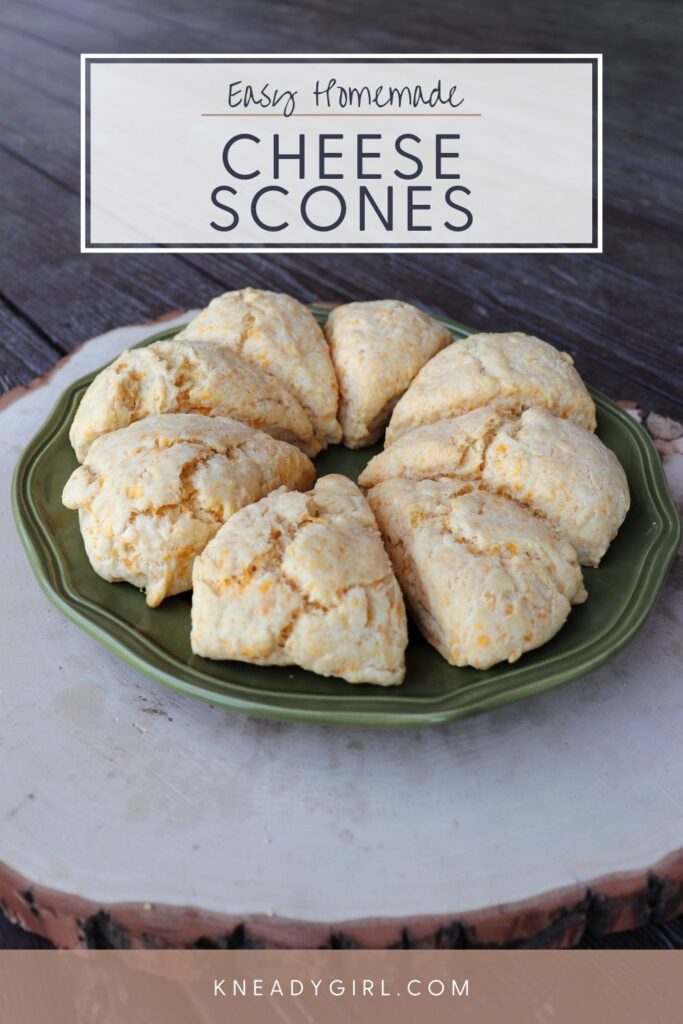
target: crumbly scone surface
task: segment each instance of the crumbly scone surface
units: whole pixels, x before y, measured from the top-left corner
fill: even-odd
[[[572,605],[586,599],[576,552],[545,522],[511,500],[450,479],[417,481],[395,478],[377,484],[367,496],[379,524],[396,573],[417,622],[427,638],[450,664],[485,669],[501,661],[515,661],[521,654],[548,641],[564,623]]]
[[[178,335],[179,339],[217,342],[227,345],[245,360],[274,376],[291,391],[308,413],[317,436],[323,445],[340,442],[341,428],[337,420],[338,387],[328,347],[323,332],[308,308],[288,295],[247,288],[218,296]]]
[[[417,375],[405,394],[396,405],[386,432],[385,445],[391,445],[401,434],[417,426],[456,416],[483,406],[492,406],[500,410],[520,412],[527,408],[542,406],[561,418],[569,419],[592,432],[596,424],[594,404],[569,355],[534,337],[519,333],[476,334],[448,346],[430,360]]]
[[[70,439],[79,461],[84,461],[90,445],[97,437],[148,416],[163,413],[196,413],[234,418],[279,439],[295,444],[311,457],[320,450],[309,416],[291,392],[275,378],[247,362],[226,346],[171,339],[154,343],[146,347],[124,351],[116,360],[97,375],[81,400],[70,431]]]
[[[628,485],[624,471],[615,455],[593,434],[567,420],[563,420],[540,408],[529,409],[519,416],[484,407],[456,418],[442,420],[408,431],[370,462],[359,478],[360,485],[369,488],[384,480],[396,477],[418,480],[444,477],[477,481],[479,486],[518,501],[547,517],[575,548],[582,564],[597,566],[622,523],[630,505]]]
[[[442,324],[414,306],[397,300],[346,303],[332,310],[324,327],[339,384],[340,394],[339,419],[342,426],[344,443],[351,448],[365,447],[379,439],[397,401],[426,362],[452,340],[451,332]]]
[[[110,581],[124,580],[147,590],[147,603],[154,607],[166,597],[190,588],[193,560],[232,513],[281,486],[307,489],[316,477],[311,461],[300,450],[232,419],[191,414],[170,414],[149,417],[96,439],[90,447],[85,463],[73,472],[63,491],[64,505],[78,510],[86,551],[96,573]]]
[[[354,483],[339,475],[322,477],[309,494],[277,492],[241,510],[228,521],[196,561],[193,574],[192,643],[194,653],[211,658],[240,660],[263,665],[297,665],[326,676],[339,676],[352,683],[369,682],[385,685],[401,683],[405,672],[404,653],[407,642],[406,618],[402,595],[368,503]]]
[[[69,435],[80,465],[63,488],[64,505],[77,510],[87,556],[99,576],[143,588],[150,606],[194,586],[191,639],[193,652],[207,658],[240,660],[262,665],[293,665],[355,683],[398,684],[404,679],[407,630],[403,592],[423,633],[450,664],[485,669],[544,644],[563,626],[572,605],[587,599],[579,564],[597,566],[624,520],[630,501],[626,476],[617,458],[595,437],[595,405],[567,353],[525,333],[476,334],[454,344],[448,328],[410,304],[396,300],[348,303],[331,311],[323,332],[308,308],[288,295],[248,288],[218,296],[174,338],[124,352],[94,379],[79,405]],[[333,442],[359,449],[377,441],[388,421],[384,447],[358,478],[368,497],[344,476],[330,475],[317,482],[310,458]]]

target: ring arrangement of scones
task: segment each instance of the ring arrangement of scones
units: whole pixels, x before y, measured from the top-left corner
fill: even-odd
[[[408,639],[406,604],[419,630],[450,664],[486,669],[544,644],[563,626],[573,605],[587,600],[580,566],[597,567],[630,508],[627,480],[616,456],[595,436],[595,406],[569,355],[522,333],[476,334],[455,343],[447,327],[408,303],[391,300],[351,303],[334,308],[322,329],[308,308],[290,296],[248,288],[219,296],[173,338],[124,352],[90,383],[72,423],[70,439],[80,464],[63,489],[64,505],[76,510],[91,567],[106,580],[142,587],[151,608],[173,595],[192,589],[191,646],[197,656],[302,668],[355,683],[396,684],[403,682]],[[317,478],[312,458],[333,443],[364,449],[384,436],[384,449],[367,463],[356,484],[340,474]]]

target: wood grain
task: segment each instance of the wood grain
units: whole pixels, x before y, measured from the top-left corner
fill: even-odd
[[[37,885],[0,862],[0,906],[10,918],[58,948],[121,949],[201,948],[205,949],[320,948],[345,949],[555,949],[609,944],[611,932],[647,922],[664,920],[683,908],[683,852],[678,852],[650,870],[595,879],[588,887],[579,884],[515,904],[494,906],[459,917],[447,913],[399,918],[376,918],[329,923],[282,919],[274,915],[227,915],[186,907],[144,903],[100,904],[84,897]]]
[[[78,84],[74,61],[80,50],[99,49],[105,32],[110,49],[133,52],[154,49],[215,49],[215,30],[227,21],[226,12],[213,4],[196,4],[189,16],[184,4],[146,2],[141,9],[111,0],[69,0],[68,4],[10,3],[2,17],[6,38],[0,81],[10,100],[0,115],[6,161],[14,158],[17,166],[4,172],[13,189],[22,189],[26,173],[37,198],[28,215],[40,232],[58,217],[68,231],[48,246],[32,276],[47,279],[46,304],[31,302],[17,282],[3,276],[2,291],[61,350],[121,321],[117,316],[150,315],[164,307],[154,304],[167,297],[171,306],[195,305],[215,290],[249,284],[290,289],[303,297],[319,298],[322,277],[326,293],[338,299],[389,293],[412,300],[483,328],[515,325],[532,330],[572,351],[587,378],[616,397],[627,395],[671,415],[682,415],[679,265],[683,185],[675,170],[681,152],[671,98],[683,79],[675,61],[665,62],[674,46],[668,36],[625,17],[623,5],[580,5],[586,18],[582,25],[562,26],[562,16],[527,6],[511,26],[505,47],[529,48],[529,33],[533,26],[534,50],[556,49],[557,28],[564,27],[565,50],[604,48],[606,52],[605,120],[606,252],[599,260],[582,256],[342,257],[153,257],[168,261],[162,290],[140,267],[140,257],[116,257],[119,272],[111,275],[111,259],[98,256],[75,302],[76,283],[67,279],[61,283],[64,304],[73,309],[67,338],[56,323],[49,280],[75,245],[78,178]],[[300,51],[311,50],[324,13],[315,5],[304,34],[281,6],[256,5],[261,12],[269,8],[268,19],[243,10],[230,12],[230,39],[241,49],[267,50],[298,32]],[[494,19],[480,11],[475,22],[460,5],[450,5],[448,18],[438,9],[427,25],[411,25],[412,39],[427,51],[436,50],[434,31],[446,40],[455,36],[452,20],[460,22],[457,50],[481,48]],[[412,7],[401,2],[389,28],[375,10],[364,11],[363,25],[377,51],[401,50],[402,31],[412,20]],[[329,10],[326,17],[340,50],[349,29]],[[657,45],[665,71],[653,77],[646,56]],[[27,368],[16,367],[17,381],[27,377]],[[107,279],[106,296],[99,293],[99,279]],[[90,261],[76,256],[77,272]],[[46,180],[39,188],[32,170]],[[3,386],[13,383],[7,372]]]

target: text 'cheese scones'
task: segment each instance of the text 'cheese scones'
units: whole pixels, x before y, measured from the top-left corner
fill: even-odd
[[[511,662],[550,639],[564,623],[572,605],[587,598],[574,548],[548,524],[517,503],[450,479],[417,481],[395,478],[376,485],[368,494],[398,578],[417,623],[424,635],[451,665],[486,669],[503,660]]]
[[[114,362],[99,373],[88,388],[79,406],[70,431],[70,439],[79,461],[83,461],[92,442],[101,435],[124,427],[146,416],[163,413],[196,413],[234,418],[279,439],[295,444],[308,455],[315,455],[320,449],[309,416],[291,392],[274,377],[248,363],[227,346],[178,340],[174,338],[141,348],[124,351]]]
[[[630,503],[626,476],[617,458],[596,436],[570,421],[561,419],[540,408],[531,408],[520,415],[501,413],[488,406],[463,415],[418,427],[403,434],[388,448],[371,460],[359,478],[360,485],[367,488],[395,477],[417,480],[444,477],[476,481],[484,488],[516,500],[548,518],[575,548],[582,564],[597,566],[623,521]]]
[[[178,335],[179,339],[216,342],[227,345],[248,362],[268,372],[290,390],[308,413],[322,447],[341,441],[341,428],[337,420],[338,387],[328,347],[321,329],[309,309],[301,303],[285,294],[248,288],[219,295]]]
[[[332,310],[325,325],[325,331],[340,388],[339,418],[342,426],[344,444],[351,448],[360,448],[372,444],[379,439],[396,403],[423,365],[452,340],[451,332],[441,323],[410,304],[395,300],[347,303]]]
[[[306,494],[279,491],[239,511],[223,527],[194,564],[191,647],[196,654],[215,659],[233,659],[263,665],[297,665],[325,676],[339,676],[352,683],[398,684],[403,680],[407,628],[403,599],[369,505],[356,485],[340,475],[322,477],[311,492]]]
[[[391,445],[400,435],[417,426],[456,416],[486,405],[502,410],[520,412],[527,408],[542,407],[591,431],[595,429],[596,421],[594,404],[569,355],[534,337],[519,333],[472,335],[445,348],[425,365],[394,409],[386,434],[385,445]]]
[[[73,472],[64,489],[63,502],[69,508],[78,509],[80,525],[88,557],[95,571],[107,581],[127,581],[147,591],[147,605],[156,606],[166,597],[190,588],[193,560],[232,513],[281,486],[307,489],[316,477],[311,461],[300,450],[232,419],[188,414],[170,414],[150,417],[96,439],[90,447],[85,463]]]

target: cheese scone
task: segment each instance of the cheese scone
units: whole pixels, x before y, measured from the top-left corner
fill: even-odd
[[[251,364],[265,370],[287,387],[307,411],[322,447],[341,441],[341,428],[337,420],[338,387],[329,351],[322,330],[307,307],[285,294],[247,288],[226,293],[213,299],[206,308],[179,333],[178,339],[218,342],[226,345]]]
[[[164,598],[190,588],[193,561],[229,517],[241,507],[280,487],[307,489],[316,477],[312,462],[298,449],[233,419],[189,414],[166,414],[140,420],[123,429],[103,435],[91,444],[85,463],[74,471],[63,490],[63,504],[78,511],[86,551],[95,572],[112,583],[124,580],[146,590],[148,606],[157,606]]]
[[[414,481],[396,478],[377,484],[367,496],[379,524],[397,576],[416,621],[423,634],[451,665],[486,669],[501,661],[514,662],[524,653],[546,642],[563,626],[572,605],[587,598],[574,548],[545,521],[515,502],[454,480]]]
[[[157,342],[143,348],[124,351],[116,360],[97,375],[82,398],[70,431],[70,439],[79,461],[83,461],[92,442],[101,435],[124,427],[146,416],[163,413],[200,413],[206,415],[231,417],[299,447],[311,457],[320,451],[309,416],[292,393],[273,376],[251,365],[226,346],[171,339]]]
[[[592,432],[596,424],[594,404],[569,355],[534,337],[519,333],[476,334],[448,346],[426,364],[396,406],[386,433],[385,444],[390,445],[402,434],[415,427],[462,414],[485,405],[508,411],[520,411],[532,407],[544,407],[559,417],[571,420]]]
[[[442,324],[414,306],[398,300],[381,300],[366,302],[354,302],[335,308],[328,317],[325,330],[340,390],[339,418],[343,432],[343,443],[350,448],[361,448],[372,444],[379,439],[396,403],[423,365],[452,340],[451,332]]]
[[[595,435],[567,420],[563,420],[540,408],[531,408],[520,415],[501,413],[490,407],[485,407],[455,418],[442,420],[403,433],[391,446],[371,460],[359,478],[359,485],[369,489],[384,480],[399,477],[416,480],[444,477],[477,481],[483,488],[513,498],[546,517],[574,547],[582,564],[597,566],[622,524],[630,505],[629,489],[624,471],[615,455]]]
[[[399,684],[405,675],[404,653],[407,643],[406,615],[402,595],[368,503],[356,485],[341,475],[322,477],[310,493],[288,493],[281,490],[241,510],[228,521],[194,563],[191,647],[196,654],[213,659],[232,659],[263,665],[296,665],[325,676],[338,676],[352,683]]]

